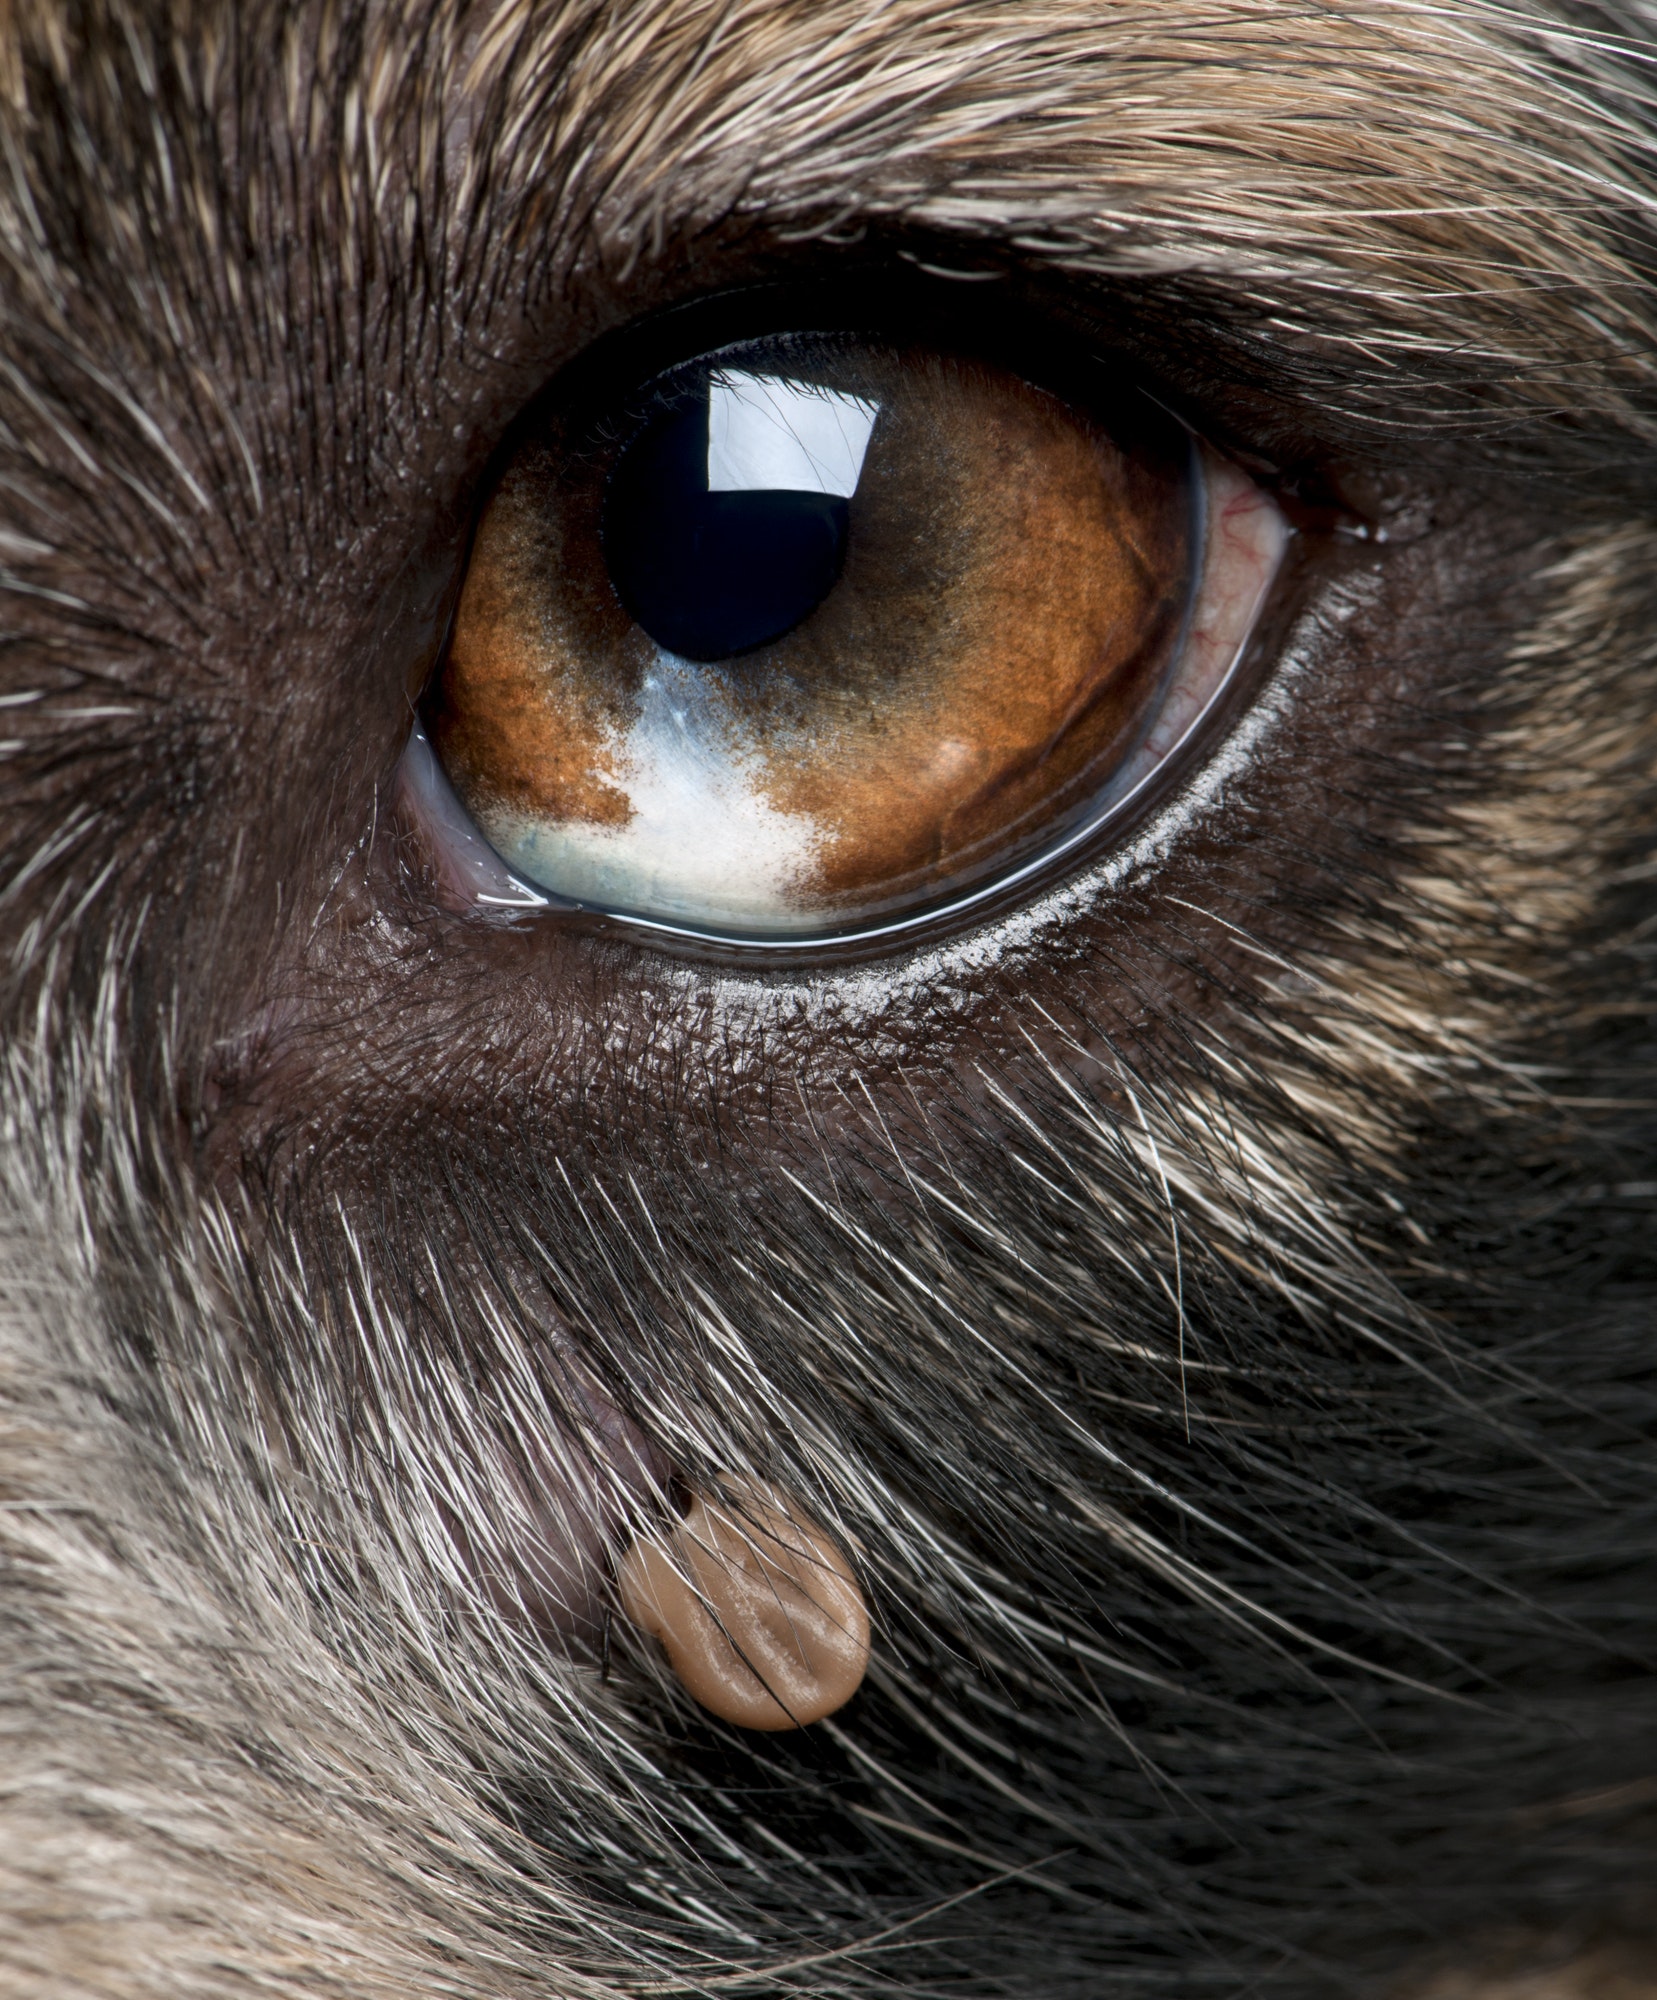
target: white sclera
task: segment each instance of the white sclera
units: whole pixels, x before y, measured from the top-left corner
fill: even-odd
[[[709,492],[794,491],[850,498],[855,494],[880,404],[850,394],[773,376],[723,370],[709,378],[707,477]]]

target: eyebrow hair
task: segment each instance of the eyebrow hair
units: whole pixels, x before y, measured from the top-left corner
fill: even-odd
[[[1652,439],[1653,104],[1647,59],[1629,38],[1585,28],[1586,14],[1524,13],[1488,0],[1333,7],[1268,0],[1126,0],[1102,20],[1094,0],[939,7],[928,0],[883,5],[675,0],[582,29],[549,31],[531,0],[504,0],[484,28],[466,75],[494,136],[487,172],[525,192],[555,181],[606,262],[648,257],[674,234],[733,213],[794,237],[892,221],[962,240],[1004,239],[1037,260],[1096,275],[1183,282],[1247,312],[1256,339],[1335,352],[1356,407],[1472,377],[1510,410],[1591,413]]]
[[[1654,117],[1647,63],[1612,10],[1522,14],[1493,0],[1325,6],[1282,0],[1119,0],[1102,28],[1097,0],[653,0],[650,5],[248,4],[171,0],[144,14],[12,2],[0,15],[0,466],[24,542],[6,589],[79,617],[77,585],[28,549],[96,543],[105,621],[129,549],[150,546],[187,617],[207,492],[265,547],[280,528],[297,551],[312,533],[291,470],[369,501],[440,350],[475,368],[515,316],[592,275],[613,286],[698,235],[732,221],[769,238],[840,240],[863,229],[918,232],[970,261],[990,245],[1041,269],[1152,288],[1247,340],[1254,366],[1315,391],[1322,414],[1384,435],[1410,422],[1556,426],[1645,455],[1657,435],[1652,247]]]

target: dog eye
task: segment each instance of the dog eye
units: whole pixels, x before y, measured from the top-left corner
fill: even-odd
[[[896,925],[991,892],[1089,837],[1142,789],[1213,701],[1255,621],[1288,532],[1271,499],[1128,383],[1086,407],[980,357],[838,335],[792,335],[737,343],[677,364],[595,409],[554,399],[519,438],[481,512],[449,645],[424,718],[431,743],[464,810],[514,876],[552,900],[706,935],[803,940]]]

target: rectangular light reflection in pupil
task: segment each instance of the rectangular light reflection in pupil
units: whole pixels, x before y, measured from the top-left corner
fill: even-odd
[[[603,529],[606,559],[621,601],[651,639],[679,658],[707,662],[733,658],[780,638],[810,616],[839,581],[845,557],[849,512],[876,411],[863,401],[776,378],[722,370],[695,388],[626,448],[611,476]]]
[[[709,382],[707,484],[709,493],[773,490],[834,495],[848,501],[855,494],[880,405],[868,399],[775,376],[720,370]]]

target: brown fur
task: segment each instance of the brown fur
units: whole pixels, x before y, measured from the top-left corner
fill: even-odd
[[[1474,1991],[1495,1976],[1641,1989],[1657,1732],[1651,1263],[1654,306],[1650,94],[1633,12],[1286,4],[824,4],[134,6],[11,6],[0,39],[0,917],[8,946],[0,1360],[0,1993],[45,1997],[909,1991],[1054,1996],[1139,1988]],[[777,966],[661,954],[598,931],[458,919],[434,896],[390,783],[490,452],[518,408],[595,336],[717,284],[889,266],[950,271],[1117,351],[1261,476],[1390,531],[1307,565],[1280,608],[1258,697],[1225,746],[1118,851],[980,926],[882,957]],[[711,1729],[623,1632],[549,1639],[524,1551],[568,1546],[602,1604],[614,1527],[642,1504],[600,1413],[611,1402],[684,1475],[781,1479],[854,1549],[878,1619],[870,1691],[807,1743],[755,1746]]]

